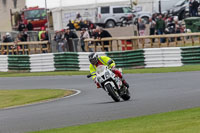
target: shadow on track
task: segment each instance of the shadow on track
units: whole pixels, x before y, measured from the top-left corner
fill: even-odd
[[[131,100],[125,101],[121,100],[120,102],[111,101],[105,102],[93,103],[90,104],[108,104],[117,103],[115,104],[119,103],[130,102],[134,102],[136,100],[132,99],[129,99]]]

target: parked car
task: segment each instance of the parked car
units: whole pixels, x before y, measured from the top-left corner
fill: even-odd
[[[130,7],[126,6],[101,6],[103,7],[98,7],[98,11],[96,21],[97,25],[100,25],[105,27],[108,28],[114,27],[120,23],[121,21],[120,19],[123,17],[130,17],[128,16],[132,15],[132,11]]]
[[[179,20],[185,19],[188,15],[189,17],[189,1],[187,0],[181,0],[175,4],[172,8],[167,11],[168,13],[169,14],[173,16],[178,16]]]

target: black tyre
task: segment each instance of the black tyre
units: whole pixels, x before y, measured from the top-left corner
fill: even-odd
[[[126,93],[127,94],[122,95],[121,98],[125,101],[127,101],[131,98],[129,90],[127,88]]]
[[[114,28],[115,26],[115,22],[112,20],[108,20],[106,23],[105,27],[108,28]]]
[[[109,94],[115,102],[119,102],[120,101],[120,97],[116,94],[118,93],[114,91],[111,85],[112,84],[107,84],[105,87],[107,90]]]

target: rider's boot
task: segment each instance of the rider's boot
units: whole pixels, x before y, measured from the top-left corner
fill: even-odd
[[[125,79],[123,79],[122,82],[127,88],[129,88],[129,84],[127,83]]]

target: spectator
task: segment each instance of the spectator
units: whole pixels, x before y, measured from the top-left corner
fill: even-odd
[[[194,0],[192,4],[193,12],[193,16],[198,16],[198,12],[199,2],[195,0]]]
[[[38,33],[38,37],[39,41],[41,41],[45,40],[46,37],[45,32],[46,32],[44,27],[42,27],[40,32]]]
[[[39,41],[43,41],[48,40],[48,31],[45,31],[45,27],[42,27],[40,32],[38,33],[38,37]],[[47,47],[46,44],[42,44],[42,48],[46,48]],[[47,53],[47,51],[45,50],[43,50],[43,53]]]
[[[33,31],[33,25],[29,19],[27,26],[27,30],[29,31]]]
[[[74,25],[71,21],[70,19],[69,22],[67,25],[67,28],[68,26],[70,30],[74,30],[75,29]]]
[[[21,21],[18,27],[18,31],[20,31],[20,32],[24,30],[26,27],[24,23],[22,22],[24,21]]]
[[[64,52],[65,50],[64,43],[64,39],[62,37],[62,31],[58,31],[55,33],[54,40],[57,44],[58,53],[59,52]]]
[[[83,52],[85,52],[85,44],[84,40],[90,38],[90,36],[88,32],[84,27],[81,32],[81,37],[80,35],[81,43],[81,47]]]
[[[149,20],[150,31],[150,35],[155,35],[155,29],[156,23],[151,17]],[[153,37],[152,41],[155,42],[155,39]]]
[[[138,20],[138,27],[139,35],[141,36],[145,36],[145,31],[146,27],[144,23],[144,19],[143,21],[140,17]]]
[[[193,0],[190,0],[189,3],[189,12],[191,18],[193,15]]]
[[[13,40],[10,34],[11,33],[6,33],[6,36],[3,37],[3,42],[6,43],[13,42]],[[4,46],[4,49],[7,50],[7,48],[10,49],[12,48],[9,46]],[[3,53],[6,54],[6,53],[7,52]]]
[[[97,29],[98,35],[98,39],[107,38],[112,37],[110,33],[108,31],[101,29],[103,28],[98,27]],[[103,44],[104,42],[104,46],[105,46],[109,45],[109,41],[104,41]],[[104,48],[105,51],[108,51],[108,48]]]
[[[72,32],[74,31],[71,31],[69,27],[68,27],[65,32],[64,37],[67,42],[66,45],[67,50],[71,52],[74,52],[74,48],[73,44],[74,42],[74,45],[78,45],[78,35],[77,37],[76,33]]]
[[[7,32],[5,37],[3,41],[5,43],[9,42],[13,42],[13,40],[10,34],[10,33]]]
[[[162,35],[164,33],[165,27],[165,22],[162,18],[162,15],[159,15],[159,18],[157,19],[155,29],[156,27],[157,33],[158,35]],[[162,38],[160,39],[161,43],[164,43],[165,39],[164,41],[164,38]]]

